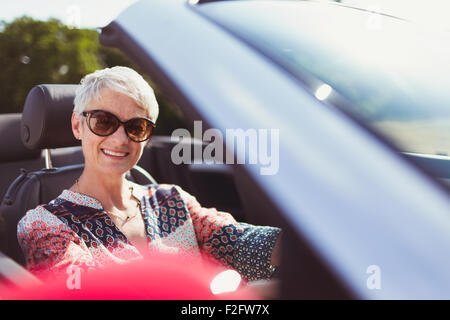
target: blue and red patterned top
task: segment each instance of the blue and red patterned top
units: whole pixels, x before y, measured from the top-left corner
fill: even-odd
[[[206,255],[214,258],[222,263],[235,269],[248,281],[270,278],[276,268],[270,264],[272,250],[281,230],[275,227],[257,226],[238,222],[228,213],[219,211],[214,208],[202,208],[194,197],[175,185],[160,185],[155,184],[146,186],[135,185],[134,194],[140,199],[148,243],[148,250],[176,252],[194,256]],[[51,271],[62,271],[71,266],[90,268],[100,267],[115,263],[120,263],[143,257],[137,249],[113,223],[98,200],[85,195],[68,190],[64,190],[61,195],[46,205],[41,205],[27,212],[18,225],[18,239],[23,251],[28,269],[37,275]]]

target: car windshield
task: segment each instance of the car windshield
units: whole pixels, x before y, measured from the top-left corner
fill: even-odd
[[[361,120],[393,142],[403,152],[450,155],[450,68],[450,35],[402,20],[344,6],[306,2],[242,1],[203,4],[197,8],[207,16],[240,37],[295,76],[305,80],[305,75],[320,80],[326,84],[314,89],[313,93],[323,101],[333,90],[346,99],[345,110]]]

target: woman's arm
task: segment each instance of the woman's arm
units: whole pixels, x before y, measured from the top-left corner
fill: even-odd
[[[277,239],[273,248],[271,258],[271,264],[277,267],[280,265],[281,259],[281,233],[277,238]]]
[[[18,222],[17,232],[18,240],[23,252],[25,259],[27,268],[36,275],[40,277],[44,277],[50,273],[65,272],[69,266],[76,266],[86,269],[94,266],[95,264],[87,248],[84,244],[72,230],[55,216],[40,206],[30,211]]]
[[[223,263],[232,267],[238,271],[246,280],[251,281],[262,279],[267,279],[271,277],[275,269],[274,263],[278,266],[279,258],[279,244],[278,237],[281,231],[279,228],[264,226],[256,226],[244,223],[239,223],[228,213],[216,210],[215,208],[203,208],[193,196],[182,190],[179,190],[182,197],[187,206],[190,215],[192,219],[198,242],[202,251],[207,253]]]

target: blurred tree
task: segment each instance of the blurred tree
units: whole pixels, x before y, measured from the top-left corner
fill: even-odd
[[[0,113],[9,113],[22,112],[27,93],[36,85],[46,83],[78,83],[83,76],[98,69],[118,65],[129,66],[140,72],[138,68],[117,49],[102,47],[98,40],[98,31],[90,29],[81,29],[71,28],[56,19],[51,19],[45,22],[36,20],[29,17],[21,17],[10,23],[1,22],[0,35],[0,94]],[[160,107],[160,113],[156,133],[170,135],[175,128],[185,127],[181,113],[178,108],[163,97],[157,87],[147,79],[155,90]]]
[[[99,46],[96,33],[92,30],[72,29],[65,26],[58,20],[52,19],[47,22],[37,21],[27,17],[21,17],[10,23],[4,23],[4,30],[0,34],[0,86],[0,104],[2,113],[21,112],[27,94],[34,85],[45,83],[78,83],[83,75],[98,69],[101,65],[99,59],[96,54]]]

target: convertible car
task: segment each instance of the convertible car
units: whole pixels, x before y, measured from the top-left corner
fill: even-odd
[[[137,167],[130,174],[130,178],[141,183],[164,182],[178,184],[196,196],[201,204],[232,213],[237,220],[254,224],[278,226],[283,229],[281,265],[276,276],[279,282],[278,299],[450,299],[450,206],[449,187],[450,171],[450,78],[450,35],[446,32],[394,17],[338,4],[309,1],[223,1],[147,0],[134,3],[101,31],[100,40],[103,45],[117,47],[128,56],[179,105],[192,127],[193,138],[185,132],[168,137],[153,137]],[[30,92],[22,114],[1,115],[0,119],[2,220],[0,273],[4,283],[20,284],[20,279],[31,277],[23,267],[23,259],[15,237],[17,221],[28,209],[57,195],[64,186],[62,181],[73,182],[83,165],[81,151],[68,130],[74,88],[70,86],[39,85]],[[184,144],[193,151],[189,161],[174,161],[173,150]],[[213,159],[205,157],[208,146],[223,139],[225,150],[214,155]]]

